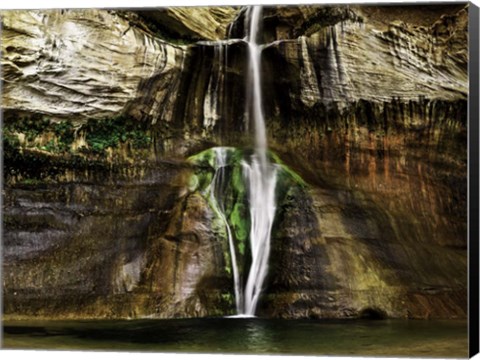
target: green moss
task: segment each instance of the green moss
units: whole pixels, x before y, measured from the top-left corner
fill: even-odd
[[[242,177],[242,171],[240,162],[243,158],[243,151],[233,148],[228,148],[227,153],[227,166],[225,170],[229,180],[225,187],[225,191],[223,199],[223,212],[219,209],[215,199],[212,199],[211,195],[213,178],[215,174],[215,168],[216,154],[214,149],[208,149],[192,156],[187,160],[195,165],[195,173],[189,181],[189,185],[197,182],[195,189],[199,191],[205,197],[213,211],[215,216],[212,220],[212,227],[219,237],[223,238],[222,245],[223,243],[225,266],[225,272],[231,277],[232,271],[230,251],[225,223],[223,217],[225,217],[232,232],[233,240],[238,252],[242,255],[245,253],[245,242],[248,236],[249,218],[246,208],[246,192]]]
[[[246,245],[250,229],[250,216],[248,208],[248,197],[247,190],[245,186],[244,178],[241,163],[243,159],[243,152],[237,152],[231,177],[231,182],[234,201],[230,205],[228,209],[229,218],[228,216],[230,225],[236,241],[235,242],[238,252],[243,256],[245,255]]]
[[[233,209],[230,214],[229,219],[235,233],[236,240],[244,241],[247,239],[249,231],[249,223],[245,220],[249,217],[248,209],[243,202],[238,202],[234,204]]]
[[[34,114],[34,115],[22,117],[11,117],[4,122],[4,130],[13,133],[20,133],[25,134],[26,141],[32,141],[38,136],[43,133],[49,128],[50,124],[50,120],[44,117],[40,114]]]
[[[67,121],[62,121],[64,122],[57,123],[53,125],[54,132],[57,138],[57,151],[66,151],[70,150],[70,148],[74,140],[75,136],[75,130],[73,124]]]
[[[291,184],[294,184],[303,187],[307,187],[307,183],[303,180],[301,176],[291,169],[284,163],[281,160],[274,152],[268,152],[274,162],[281,166],[277,174],[280,181],[277,181],[277,184],[282,181],[287,181]]]
[[[247,239],[248,239],[250,224],[248,211],[243,203],[237,202],[234,206],[229,218],[229,222],[231,226],[232,231],[236,240],[237,249],[241,255],[245,255],[245,244]]]
[[[208,149],[196,154],[191,156],[186,160],[200,167],[212,168],[208,170],[210,170],[214,171],[215,167],[215,156],[216,158],[215,151],[212,149]]]
[[[189,177],[188,181],[188,185],[187,185],[190,192],[193,192],[198,189],[199,185],[199,180],[197,175],[193,174]]]
[[[205,172],[202,176],[199,176],[199,188],[205,189],[208,188],[209,184],[211,184],[214,174],[209,172]]]
[[[188,161],[195,165],[194,173],[189,181],[189,190],[198,191],[205,197],[213,211],[212,227],[217,235],[222,239],[225,263],[225,271],[230,277],[232,273],[230,252],[225,224],[222,215],[226,218],[232,234],[236,250],[238,264],[248,262],[250,223],[250,217],[248,201],[248,194],[243,173],[242,160],[251,153],[233,148],[228,148],[227,159],[227,166],[224,170],[228,181],[223,190],[223,215],[211,195],[213,178],[215,173],[215,149],[209,149],[189,157]],[[307,186],[303,179],[280,160],[276,154],[269,153],[271,160],[278,165],[278,170],[276,192],[277,199],[283,203],[292,191],[303,189]]]
[[[124,116],[120,116],[115,118],[97,119],[92,119],[82,126],[76,129],[72,123],[68,120],[57,122],[53,122],[39,114],[34,114],[30,116],[18,117],[10,115],[8,119],[4,124],[4,138],[14,147],[20,147],[20,142],[13,144],[15,135],[18,141],[18,134],[24,134],[26,142],[22,146],[26,148],[35,148],[57,154],[61,153],[70,152],[77,131],[85,133],[88,146],[78,150],[83,154],[105,155],[106,148],[117,148],[121,142],[130,144],[133,149],[144,149],[149,147],[151,140],[148,130],[145,124]],[[38,145],[37,138],[45,135],[53,139],[42,145]]]
[[[139,149],[148,147],[151,140],[147,130],[142,123],[126,117],[124,116],[120,116],[115,118],[110,118],[98,120],[94,119],[89,120],[82,128],[86,133],[86,141],[90,151],[96,154],[103,154],[107,148],[116,148],[120,145],[118,144],[127,142],[131,144],[134,149]]]
[[[232,186],[235,191],[239,193],[244,193],[246,192],[243,173],[242,166],[241,168],[240,162],[235,162],[234,165],[232,172],[231,179]]]
[[[196,172],[189,177],[188,182],[188,187],[191,192],[198,191],[209,201],[210,201],[209,197],[210,185],[212,181],[214,174],[213,172],[209,171],[209,169],[202,168],[198,168]]]
[[[210,166],[212,169],[214,166],[214,162],[215,156],[214,152],[210,149],[209,149],[196,154],[191,156],[186,160],[196,165],[201,166]]]
[[[18,183],[25,185],[37,185],[42,183],[42,181],[38,179],[32,178],[26,178],[22,180]]]
[[[244,242],[248,237],[250,224],[248,206],[247,190],[245,186],[245,181],[241,164],[247,152],[234,148],[228,148],[228,156],[227,161],[228,165],[229,183],[225,190],[224,199],[225,214],[234,234],[236,242]],[[203,151],[188,158],[188,161],[196,165],[195,173],[189,183],[189,187],[198,189],[210,200],[211,183],[215,172],[215,150],[212,148]],[[307,185],[301,176],[288,167],[275,153],[269,151],[269,156],[273,162],[279,165],[277,176],[277,196],[283,197],[291,186],[306,187]],[[246,246],[242,245],[242,254]]]
[[[222,301],[228,304],[228,305],[232,305],[234,303],[234,299],[232,294],[230,293],[223,293],[219,296],[221,296]]]

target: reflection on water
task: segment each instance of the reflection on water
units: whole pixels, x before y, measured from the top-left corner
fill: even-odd
[[[275,339],[274,337],[275,333],[265,326],[265,323],[261,322],[251,322],[246,325],[245,331],[245,341],[246,349],[253,353],[257,351],[263,353],[279,353],[281,352],[275,344]]]
[[[4,335],[3,344],[5,348],[103,350],[153,351],[166,352],[286,354],[309,355],[345,355],[447,357],[467,357],[467,321],[392,320],[374,321],[276,320],[253,318],[215,318],[213,319],[187,319],[108,321],[14,321],[4,323]]]

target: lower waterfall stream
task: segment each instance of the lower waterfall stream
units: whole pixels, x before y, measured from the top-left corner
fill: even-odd
[[[231,259],[231,265],[233,274],[235,299],[237,313],[241,313],[243,306],[242,300],[243,296],[243,292],[241,286],[238,265],[237,261],[234,241],[229,223],[225,214],[225,208],[222,195],[224,194],[227,184],[226,180],[225,168],[227,165],[227,148],[222,147],[214,148],[215,154],[215,173],[212,181],[210,197],[211,197],[211,202],[216,209],[215,209],[225,225],[228,239],[229,248]]]

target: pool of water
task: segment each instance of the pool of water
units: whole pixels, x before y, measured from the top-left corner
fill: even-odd
[[[314,320],[279,320],[252,318],[215,318],[209,319],[128,320],[116,321],[95,320],[81,321],[8,321],[3,323],[3,347],[9,349],[52,349],[169,352],[202,353],[268,354],[309,355],[343,355],[443,357],[467,357],[467,321],[394,320],[354,320],[336,321]]]

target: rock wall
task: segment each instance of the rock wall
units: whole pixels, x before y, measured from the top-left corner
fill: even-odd
[[[4,318],[121,318],[218,316],[232,311],[228,276],[225,271],[224,244],[208,225],[213,213],[200,195],[188,193],[185,182],[192,170],[183,164],[158,163],[153,167],[139,166],[67,170],[53,182],[23,183],[8,187],[4,198],[3,279]]]
[[[266,113],[272,148],[313,186],[308,195],[298,193],[285,205],[290,211],[282,217],[274,239],[274,256],[279,266],[271,272],[271,284],[265,296],[263,313],[276,316],[333,317],[375,317],[442,318],[466,316],[467,176],[466,96],[468,87],[465,48],[457,45],[465,42],[467,12],[463,9],[443,18],[426,27],[395,22],[382,31],[346,11],[342,21],[324,28],[307,37],[273,43],[264,50],[266,80],[264,84]],[[274,20],[278,25],[274,33],[298,33],[298,27],[286,25],[298,12],[291,12],[284,21]],[[335,10],[330,18],[338,18],[342,13]]]
[[[368,173],[348,173],[329,163],[317,168],[324,179],[344,177],[343,181],[316,183],[307,192],[293,191],[277,212],[277,226],[272,239],[272,267],[262,310],[264,315],[286,317],[315,317],[337,318],[370,316],[408,318],[464,318],[466,314],[466,245],[465,208],[454,207],[461,203],[465,206],[465,184],[460,184],[461,189],[453,190],[430,176],[431,167],[417,161],[415,170],[399,164],[390,174],[369,168]],[[393,164],[394,156],[385,160]]]
[[[220,40],[225,38],[227,33],[227,26],[235,17],[238,10],[233,7],[224,6],[222,7],[173,7],[157,9],[139,10],[134,11],[147,21],[147,25],[156,30],[161,34],[176,39],[196,41],[201,40]]]

